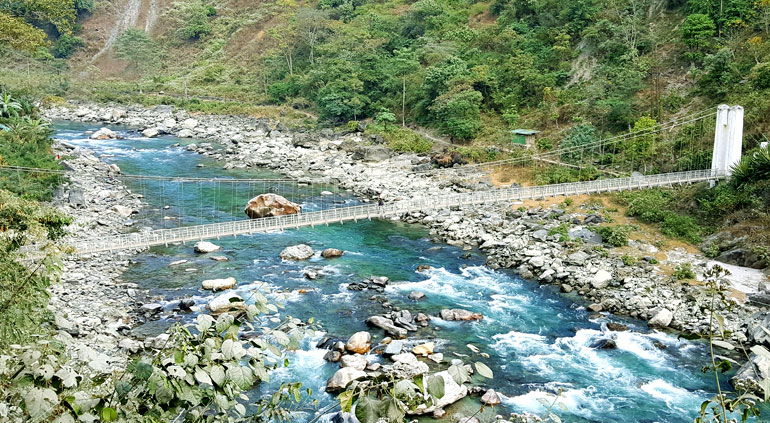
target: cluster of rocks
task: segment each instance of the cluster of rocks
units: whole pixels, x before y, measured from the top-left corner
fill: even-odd
[[[601,237],[591,227],[602,220],[590,212],[583,215],[566,213],[559,208],[535,208],[525,211],[512,211],[504,207],[488,207],[483,210],[444,210],[426,213],[414,212],[405,217],[406,221],[429,225],[433,235],[451,244],[467,247],[477,247],[486,252],[488,265],[493,268],[514,268],[525,278],[559,286],[563,293],[575,293],[588,300],[588,308],[595,312],[612,312],[647,320],[651,327],[669,328],[706,335],[709,329],[709,312],[710,298],[701,287],[674,281],[656,270],[656,260],[639,260],[629,265],[619,257],[609,255],[601,246]],[[727,328],[737,336],[745,333],[744,323],[753,307],[739,306],[730,309],[720,306],[720,310],[726,317]],[[654,254],[657,250],[656,246],[634,241],[634,246],[639,255]],[[563,238],[565,231],[572,242],[566,242]]]
[[[386,315],[378,315],[372,316],[366,320],[367,325],[383,329],[385,333],[397,339],[402,339],[407,337],[409,332],[416,332],[421,327],[427,327],[430,321],[430,317],[423,313],[417,313],[414,315],[407,310],[401,310],[397,311],[392,311]]]
[[[441,417],[445,415],[444,407],[452,404],[467,396],[471,390],[465,384],[459,385],[447,370],[432,373],[428,364],[418,359],[418,355],[425,357],[435,364],[443,363],[443,356],[434,352],[434,343],[429,342],[413,346],[410,351],[403,341],[384,338],[380,344],[373,347],[371,334],[367,332],[356,332],[347,341],[331,338],[322,339],[316,347],[330,349],[324,358],[330,362],[339,363],[340,369],[327,381],[326,392],[338,392],[344,389],[354,381],[365,384],[371,379],[387,374],[394,380],[411,379],[422,374],[426,381],[431,374],[442,378],[444,383],[444,394],[434,405],[420,404],[407,411],[407,415],[418,415],[431,414],[435,417]],[[460,360],[452,360],[451,364],[465,366],[470,375],[473,371],[472,366],[463,364]],[[486,400],[495,401],[490,394]]]
[[[348,290],[355,291],[370,290],[375,291],[379,293],[383,293],[389,282],[389,278],[384,276],[372,276],[367,279],[361,282],[357,283],[350,283],[347,287]]]

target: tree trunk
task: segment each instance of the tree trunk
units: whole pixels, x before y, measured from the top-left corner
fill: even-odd
[[[403,75],[402,80],[402,127],[406,128],[405,127],[405,75]]]

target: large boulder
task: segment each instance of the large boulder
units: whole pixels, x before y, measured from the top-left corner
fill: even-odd
[[[183,128],[190,130],[194,129],[198,126],[199,122],[196,119],[190,118],[186,119],[182,122],[182,124]]]
[[[142,131],[142,136],[149,138],[157,137],[160,133],[160,129],[154,127],[152,128],[148,128]]]
[[[397,376],[402,378],[411,379],[418,375],[429,373],[429,368],[427,364],[421,361],[419,361],[415,355],[407,352],[407,353],[398,354],[391,357],[391,359],[396,363],[392,365],[391,369],[395,372]]]
[[[129,217],[136,211],[128,207],[120,205],[115,205],[110,209],[113,211],[117,214],[122,217]]]
[[[309,246],[305,244],[300,244],[294,246],[286,247],[279,255],[282,259],[287,260],[294,260],[298,261],[302,260],[306,260],[314,255],[314,250]]]
[[[92,134],[91,133],[90,139],[96,140],[100,140],[115,139],[119,137],[117,133],[107,128],[102,127],[98,130]]]
[[[238,311],[246,309],[246,304],[242,297],[235,293],[226,293],[218,296],[213,299],[208,303],[207,308],[214,314],[230,311]]]
[[[442,309],[440,312],[440,316],[443,320],[452,321],[458,321],[481,320],[484,316],[480,313],[475,313],[467,310],[461,309]]]
[[[368,325],[380,328],[384,330],[390,335],[399,338],[406,338],[408,334],[407,329],[396,326],[393,320],[386,318],[382,316],[371,316],[366,322]]]
[[[367,376],[365,372],[351,367],[344,367],[337,371],[327,382],[326,391],[329,392],[337,392],[343,390],[348,384],[354,380],[365,377]]]
[[[354,353],[363,354],[367,353],[371,348],[371,334],[365,331],[361,331],[354,334],[350,337],[345,345],[346,350]]]
[[[269,193],[265,193],[253,198],[248,202],[244,210],[245,214],[252,219],[281,216],[286,215],[296,214],[301,212],[301,206],[288,200],[280,195]]]
[[[386,147],[378,145],[373,146],[362,146],[358,147],[352,156],[354,160],[373,161],[380,161],[387,160],[390,156],[391,152]]]
[[[194,246],[194,251],[197,253],[208,253],[217,251],[221,249],[221,247],[207,241],[198,241]]]
[[[344,252],[341,250],[333,248],[328,248],[324,250],[323,250],[321,254],[322,257],[327,258],[334,258],[342,256]]]
[[[219,279],[204,280],[202,283],[202,288],[205,289],[214,291],[223,290],[229,289],[235,287],[237,283],[235,277],[227,277],[229,278]]]
[[[591,285],[596,289],[602,289],[608,287],[612,279],[612,274],[604,269],[601,269],[594,275],[591,281]]]
[[[431,162],[438,167],[451,167],[456,164],[464,164],[464,160],[462,156],[463,155],[456,151],[450,151],[452,152],[435,153],[431,158]]]
[[[673,319],[673,313],[667,309],[662,308],[648,321],[648,325],[651,327],[665,328],[668,327]]]
[[[83,189],[71,189],[68,194],[68,198],[69,204],[75,207],[80,207],[86,205],[85,195]]]
[[[340,367],[342,368],[351,367],[357,370],[364,370],[368,363],[366,359],[363,355],[357,354],[352,355],[345,355],[341,357]]]
[[[750,361],[742,365],[731,380],[734,387],[739,390],[747,390],[761,395],[763,392],[760,382],[770,377],[770,357],[763,355],[751,354]]]

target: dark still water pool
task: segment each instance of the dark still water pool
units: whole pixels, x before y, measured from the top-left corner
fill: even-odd
[[[484,257],[477,251],[468,260],[460,248],[432,243],[425,227],[377,220],[215,240],[230,261],[218,262],[194,252],[191,244],[156,248],[139,255],[123,277],[170,301],[191,296],[201,305],[214,296],[200,289],[202,279],[234,277],[238,282],[237,290],[243,293],[261,286],[284,292],[285,314],[305,319],[315,317],[329,335],[345,337],[359,330],[368,330],[364,322],[371,315],[385,312],[380,297],[400,308],[436,316],[441,308],[463,308],[483,313],[481,322],[446,322],[434,317],[429,326],[411,335],[409,339],[432,340],[448,362],[459,355],[471,355],[488,363],[496,378],[486,384],[503,395],[505,411],[542,413],[544,409],[538,399],[561,389],[566,411],[558,411],[565,422],[692,422],[702,401],[713,394],[713,377],[699,371],[708,360],[704,344],[677,339],[674,335],[649,330],[641,321],[589,314],[580,303],[507,271],[490,270],[483,265]],[[212,159],[171,145],[190,141],[168,137],[148,139],[127,128],[115,127],[126,139],[101,141],[89,140],[86,131],[99,129],[93,125],[57,122],[56,138],[90,149],[129,174],[234,178],[283,178],[264,170],[224,170]],[[145,194],[149,206],[134,217],[135,226],[173,226],[243,218],[242,208],[248,198],[266,188],[251,185],[237,194],[221,186],[205,190],[186,184],[184,193],[178,186],[128,179],[129,188]],[[324,351],[314,348],[322,333],[303,342],[303,350],[290,354],[291,366],[274,372],[273,381],[297,379],[312,388],[322,407],[334,399],[323,392],[327,380],[338,367],[323,360]],[[309,209],[322,206],[324,201],[355,203],[355,199],[333,187],[303,187],[294,185],[293,199]],[[287,262],[277,256],[283,248],[305,242],[317,251],[331,247],[346,251],[339,259],[323,259],[318,254],[307,262]],[[606,335],[602,325],[611,320],[628,324],[630,331],[615,333],[617,349],[595,349],[590,346]],[[371,276],[387,276],[392,282],[383,294],[346,288]],[[455,412],[473,413],[478,407],[478,399],[469,398],[448,409],[448,418]],[[417,303],[406,298],[413,289],[426,293],[426,299]],[[305,270],[315,270],[322,276],[312,281],[304,277]],[[490,356],[487,360],[472,352],[468,343]],[[171,322],[156,322],[153,327],[137,329],[153,331]],[[370,330],[376,340],[385,336],[380,330]],[[306,421],[314,417],[312,411],[297,418]],[[430,265],[430,270],[417,272],[418,265]],[[188,262],[173,266],[168,264],[181,259]]]

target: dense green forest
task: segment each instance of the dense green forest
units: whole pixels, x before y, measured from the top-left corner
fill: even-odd
[[[628,131],[642,115],[661,121],[682,110],[695,110],[728,101],[745,105],[751,116],[766,116],[765,90],[770,88],[767,35],[770,22],[770,1],[749,0],[716,1],[588,0],[561,2],[550,0],[521,0],[482,2],[422,0],[415,2],[322,1],[305,5],[286,1],[262,12],[270,17],[259,50],[248,56],[233,53],[250,21],[238,19],[236,5],[191,1],[168,12],[180,26],[157,36],[157,46],[169,60],[181,46],[195,58],[169,61],[137,54],[136,67],[159,61],[154,80],[159,89],[171,87],[183,77],[213,93],[233,96],[251,94],[254,99],[312,110],[327,122],[339,123],[394,114],[395,121],[430,126],[455,140],[485,139],[493,142],[505,137],[505,129],[523,126],[555,132],[581,122],[593,126],[599,134]]]
[[[141,30],[124,31],[116,43],[115,56],[127,65],[120,78],[111,78],[107,85],[119,86],[122,80],[144,80],[148,89],[180,91],[183,84],[196,92],[263,103],[287,104],[316,113],[324,122],[337,124],[369,118],[427,126],[457,141],[478,139],[493,143],[505,140],[508,128],[523,127],[541,129],[560,138],[575,124],[589,125],[598,135],[627,131],[644,115],[660,122],[683,110],[693,111],[728,101],[746,106],[754,133],[766,128],[766,90],[770,89],[769,40],[770,0],[583,0],[567,2],[548,0],[499,0],[484,2],[423,0],[415,2],[394,1],[328,0],[301,3],[288,0],[250,4],[189,0],[175,3],[162,15],[163,28],[148,35]],[[104,2],[79,1],[2,1],[0,7],[4,43],[45,56],[68,57],[84,45],[78,21]],[[84,61],[76,55],[75,65]]]

